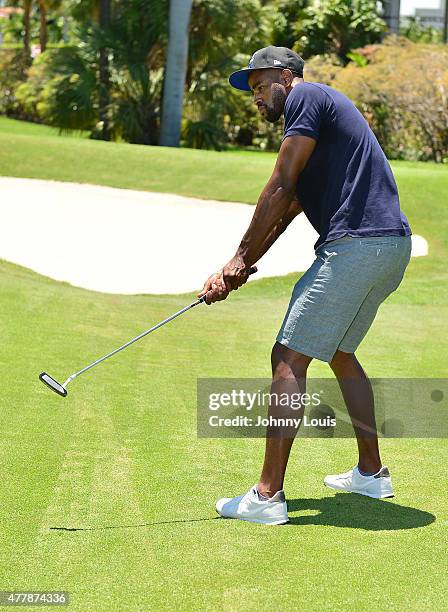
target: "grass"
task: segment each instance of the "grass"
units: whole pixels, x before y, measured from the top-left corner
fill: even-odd
[[[196,377],[268,377],[270,346],[285,309],[295,275],[252,283],[223,303],[207,308],[201,306],[72,383],[66,400],[52,394],[36,378],[42,368],[61,379],[189,302],[192,296],[124,296],[95,293],[59,283],[7,262],[0,262],[0,362],[2,369],[0,453],[2,457],[0,589],[70,590],[72,610],[172,609],[267,610],[276,604],[285,609],[442,610],[448,595],[445,564],[448,517],[445,487],[448,451],[445,439],[389,439],[382,442],[383,455],[394,475],[397,498],[386,503],[328,491],[321,484],[325,473],[346,469],[355,462],[354,440],[304,439],[294,447],[286,482],[292,524],[278,529],[216,519],[212,503],[223,494],[237,494],[256,481],[264,449],[261,440],[198,439],[196,435]],[[370,376],[444,377],[448,376],[447,221],[445,198],[448,186],[447,169],[424,164],[394,164],[402,199],[413,229],[429,239],[430,257],[412,260],[402,287],[388,299],[358,353]],[[5,134],[5,120],[0,121],[2,173],[24,176],[29,171],[52,174],[42,160],[52,158],[54,177],[70,181],[69,173],[87,180],[90,170],[84,155],[87,151],[104,180],[115,180],[113,168],[119,159],[132,189],[155,183],[165,155],[176,164],[167,176],[172,187],[172,174],[196,189],[218,193],[214,180],[225,180],[238,157],[240,169],[231,182],[235,199],[242,200],[248,178],[241,167],[242,155],[141,148],[26,133],[28,125]],[[247,153],[244,157],[259,186],[264,181],[273,157]],[[328,376],[328,366],[317,361],[311,365],[311,376]],[[5,150],[15,153],[16,165],[5,166]],[[147,170],[143,184],[134,163]],[[67,163],[73,146],[73,169]]]
[[[0,175],[69,181],[178,194],[203,198],[247,202],[255,202],[264,179],[274,167],[275,155],[239,152],[222,153],[189,149],[178,149],[132,145],[124,143],[108,143],[70,136],[59,136],[57,130],[44,126],[38,126],[0,117]]]
[[[0,175],[88,183],[123,188],[171,193],[200,198],[255,203],[273,168],[276,157],[274,153],[238,151],[220,152],[133,145],[89,140],[85,135],[62,135],[54,128],[0,117]],[[441,186],[446,185],[447,167],[429,163],[395,162],[393,166],[401,191],[405,190],[405,200],[410,199],[414,205],[428,207],[426,187],[433,196],[439,194]],[[415,189],[415,183],[424,183],[425,189]],[[423,201],[415,202],[416,195],[424,195]]]

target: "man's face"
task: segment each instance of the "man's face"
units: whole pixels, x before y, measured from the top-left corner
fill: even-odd
[[[254,102],[263,118],[272,123],[276,122],[281,116],[283,112],[287,94],[285,86],[282,76],[282,71],[278,69],[270,69],[256,70],[250,74],[248,81],[254,96]]]

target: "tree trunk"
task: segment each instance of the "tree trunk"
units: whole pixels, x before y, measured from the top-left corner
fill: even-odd
[[[389,33],[393,33],[398,34],[400,25],[400,0],[383,0],[383,17],[387,24],[389,29]]]
[[[443,41],[446,45],[448,42],[448,0],[445,0],[444,14],[443,37]]]
[[[170,0],[169,31],[169,38],[167,60],[165,72],[161,132],[159,145],[179,147],[184,92],[188,53],[188,30],[192,4],[192,0]]]
[[[24,35],[23,40],[24,50],[28,63],[31,58],[30,43],[30,22],[31,4],[31,0],[24,0],[24,10],[23,17]]]
[[[99,99],[99,117],[102,124],[101,139],[108,141],[110,140],[110,129],[108,113],[110,85],[110,75],[108,53],[108,49],[102,45],[99,52],[99,80],[100,84]],[[110,0],[99,0],[99,21],[102,35],[104,33],[104,29],[108,27],[110,20]]]
[[[46,49],[48,40],[47,17],[46,0],[39,0],[40,25],[40,42],[41,52],[44,52]]]

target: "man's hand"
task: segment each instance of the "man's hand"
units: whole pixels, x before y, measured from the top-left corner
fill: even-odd
[[[246,283],[250,274],[250,266],[248,267],[245,263],[242,257],[237,254],[225,265],[222,271],[222,275],[223,281],[228,292],[234,290]]]
[[[201,292],[198,294],[198,298],[206,295],[205,303],[209,305],[217,301],[221,301],[227,298],[229,292],[227,289],[222,277],[222,271],[212,274],[206,281]]]
[[[246,266],[242,258],[236,255],[226,265],[222,270],[211,275],[206,281],[201,292],[198,294],[198,298],[206,295],[205,303],[209,304],[226,299],[232,290],[236,290],[241,286],[246,283],[252,269]],[[253,267],[252,272],[257,270]]]

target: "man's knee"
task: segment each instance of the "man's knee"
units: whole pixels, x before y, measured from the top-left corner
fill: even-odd
[[[289,377],[292,371],[295,376],[305,374],[307,369],[313,358],[288,348],[277,342],[276,342],[272,349],[271,356],[272,372],[278,376]]]
[[[335,354],[329,364],[332,370],[336,372],[336,371],[340,371],[357,361],[354,353],[348,353],[340,350],[336,350]]]

